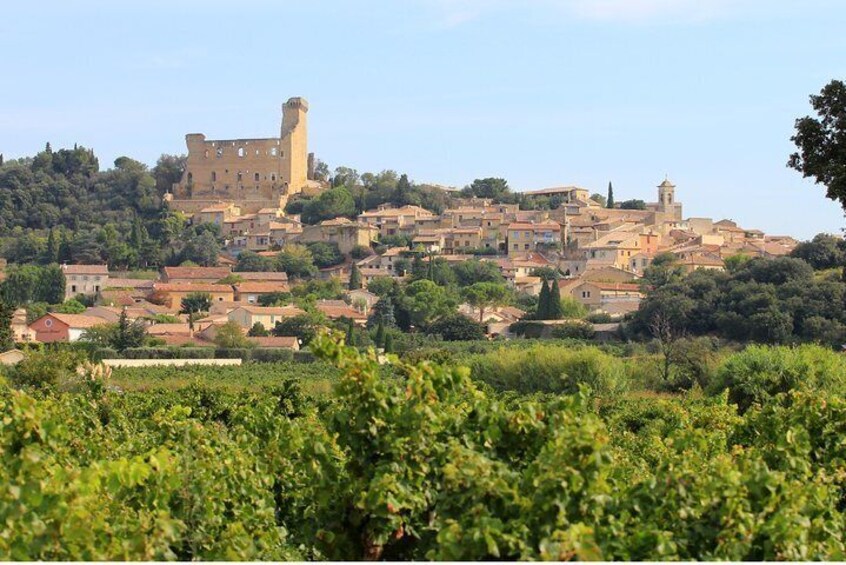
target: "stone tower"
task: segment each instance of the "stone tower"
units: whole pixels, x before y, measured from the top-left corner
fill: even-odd
[[[283,116],[280,136],[281,140],[282,178],[283,182],[287,183],[287,194],[299,193],[306,184],[308,177],[307,121],[308,103],[303,97],[292,97],[282,107]]]
[[[658,196],[657,211],[666,214],[667,219],[672,219],[680,222],[682,218],[682,207],[681,203],[677,202],[675,196],[675,186],[666,177],[663,182],[658,185]]]
[[[666,178],[662,183],[658,185],[658,202],[660,211],[666,212],[671,210],[675,199],[675,186]]]

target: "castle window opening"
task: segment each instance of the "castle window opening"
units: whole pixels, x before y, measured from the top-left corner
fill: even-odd
[[[187,176],[187,179],[188,183],[192,183],[193,181],[193,175],[190,171]]]
[[[277,156],[277,153],[278,151],[276,147],[272,147],[274,148],[271,148],[271,156]]]
[[[237,173],[237,181],[240,182],[242,181],[242,174],[239,170]]]
[[[271,181],[274,182],[276,181],[276,175],[277,174],[273,173],[271,175]]]
[[[245,157],[246,152],[244,148],[242,147],[241,146],[238,150],[238,157],[241,158]]]
[[[216,182],[217,178],[216,176],[216,172],[214,171],[212,171],[211,174],[211,180],[212,182]]]
[[[210,151],[206,150],[204,152],[204,157],[206,160],[209,156],[209,152]]]
[[[254,177],[255,182],[259,182],[260,180],[260,174],[255,172]]]
[[[221,148],[217,148],[216,153],[216,158],[220,159],[223,155],[223,149]]]

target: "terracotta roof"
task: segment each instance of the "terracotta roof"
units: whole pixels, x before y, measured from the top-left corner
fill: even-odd
[[[238,283],[234,285],[237,292],[246,293],[262,293],[283,292],[287,292],[289,289],[287,282],[273,282],[247,281],[246,282]]]
[[[103,290],[114,289],[129,289],[152,288],[155,281],[151,279],[139,279],[117,278],[109,278]]]
[[[298,342],[296,337],[285,336],[273,337],[267,336],[269,337],[251,337],[250,340],[260,347],[275,348],[273,347],[282,348],[298,348]]]
[[[83,265],[76,264],[72,265],[62,265],[62,270],[65,274],[76,275],[84,275],[88,274],[99,275],[108,275],[108,269],[107,265]]]
[[[209,279],[217,280],[227,277],[231,272],[230,267],[182,267],[176,266],[174,267],[163,267],[163,273],[168,280],[177,279]]]
[[[49,313],[45,316],[51,316],[66,324],[72,328],[86,328],[109,323],[105,319],[93,316],[77,314]]]
[[[207,283],[156,283],[153,287],[155,291],[170,292],[195,292],[218,293],[229,293],[233,292],[231,285]]]
[[[560,231],[561,225],[555,222],[515,222],[508,225],[508,230],[513,230],[517,229],[522,230],[545,230]]]
[[[292,305],[281,307],[266,307],[250,305],[242,305],[235,308],[236,309],[240,308],[245,310],[252,314],[262,315],[270,315],[291,317],[305,313],[306,312],[298,307]]]
[[[235,272],[232,274],[239,276],[245,281],[268,282],[285,282],[289,280],[286,272],[250,272]]]
[[[188,323],[161,323],[157,324],[153,324],[147,328],[147,333],[151,335],[190,335],[190,329]]]
[[[344,317],[350,318],[356,320],[366,319],[366,316],[353,308],[342,301],[337,301],[321,300],[316,303],[316,308],[328,317],[334,319]]]

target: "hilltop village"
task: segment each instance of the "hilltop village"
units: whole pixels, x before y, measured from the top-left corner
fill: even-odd
[[[558,294],[601,321],[595,330],[613,332],[620,319],[637,310],[646,290],[642,277],[656,257],[669,257],[685,272],[724,269],[726,258],[787,256],[798,242],[737,225],[733,220],[684,216],[676,187],[668,178],[656,190],[656,202],[630,201],[614,205],[612,187],[606,197],[574,185],[522,191],[522,205],[443,187],[443,210],[385,202],[359,213],[307,222],[291,203],[318,200],[333,189],[326,175],[318,175],[314,155],[307,152],[307,101],[294,97],[285,103],[279,138],[208,140],[201,134],[186,135],[188,154],[180,178],[163,197],[168,206],[184,215],[193,225],[214,225],[223,245],[211,265],[164,266],[155,278],[134,278],[113,271],[105,264],[62,264],[66,299],[78,299],[91,304],[81,313],[50,312],[35,319],[24,308],[16,312],[12,325],[17,342],[79,341],[95,325],[117,322],[122,313],[134,320],[146,320],[148,333],[168,345],[213,343],[218,327],[234,323],[264,346],[299,348],[295,336],[272,336],[267,333],[283,321],[306,314],[302,308],[278,299],[290,295],[292,287],[322,280],[344,290],[343,295],[319,299],[310,306],[328,319],[364,326],[385,293],[371,292],[373,286],[420,277],[421,270],[437,265],[476,264],[499,273],[513,295],[530,302],[556,284]],[[488,336],[511,336],[511,325],[527,316],[512,300],[469,300],[458,305],[457,313],[482,324]],[[335,255],[331,262],[312,272],[293,273],[267,267],[283,251],[319,244]],[[185,299],[201,295],[208,303],[201,318],[185,310]]]

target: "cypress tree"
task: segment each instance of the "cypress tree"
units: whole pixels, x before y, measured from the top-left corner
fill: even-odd
[[[383,347],[385,340],[385,329],[383,324],[381,320],[380,320],[376,333],[374,340],[377,348]]]
[[[614,208],[614,199],[612,183],[609,181],[606,207],[610,209],[610,208]]]
[[[547,282],[544,278],[539,295],[538,305],[536,314],[536,318],[540,320],[544,320],[548,319],[549,313],[549,287],[547,286]]]
[[[351,346],[356,346],[355,342],[354,325],[352,319],[348,319],[346,333],[345,341],[346,345]]]
[[[15,310],[14,306],[4,300],[0,302],[0,351],[4,352],[14,348],[14,335],[11,326]]]
[[[387,333],[385,337],[384,344],[384,353],[393,353],[393,338],[391,333]]]
[[[434,271],[432,255],[430,253],[429,258],[427,276],[426,278],[431,281],[434,281]]]
[[[352,263],[352,268],[350,274],[349,286],[349,290],[361,289],[362,287],[361,275],[356,263]]]
[[[550,291],[548,295],[548,319],[557,320],[563,318],[563,310],[561,302],[560,289],[558,283],[558,277],[556,276],[550,283]]]
[[[45,263],[50,264],[59,262],[59,242],[58,242],[55,234],[55,230],[51,228],[49,232],[47,242],[45,254]]]

